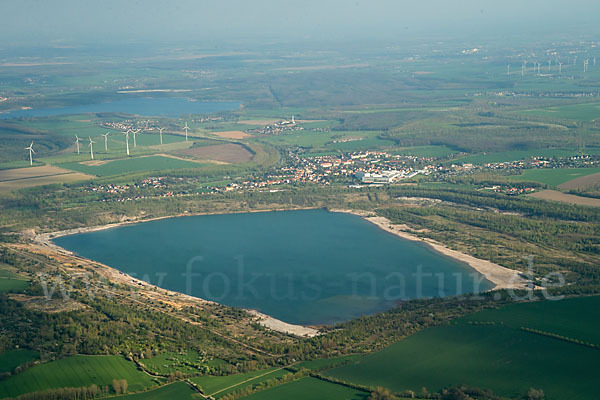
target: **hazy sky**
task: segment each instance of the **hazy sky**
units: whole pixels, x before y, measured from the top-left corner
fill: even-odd
[[[281,39],[303,39],[336,38],[366,35],[373,37],[429,32],[442,34],[460,32],[464,33],[494,31],[498,33],[520,31],[529,32],[542,29],[559,30],[583,24],[591,24],[600,13],[600,0],[422,0],[418,1],[388,0],[194,0],[0,0],[0,32],[4,43],[30,41],[42,44],[54,40],[81,41],[86,42],[140,40],[198,40],[204,38],[232,38],[255,37]]]

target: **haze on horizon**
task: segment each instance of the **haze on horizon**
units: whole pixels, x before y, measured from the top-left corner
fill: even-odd
[[[447,35],[467,36],[489,34],[500,36],[524,36],[568,31],[593,34],[598,28],[594,21],[595,16],[600,15],[600,2],[589,0],[573,0],[569,2],[554,0],[532,0],[524,2],[519,0],[467,0],[455,1],[439,0],[413,1],[391,0],[293,0],[289,1],[267,0],[229,0],[211,1],[177,0],[170,2],[159,0],[52,0],[3,0],[0,4],[0,32],[5,46],[34,45],[46,45],[54,43],[83,43],[106,44],[140,41],[155,42],[209,40],[272,40],[276,41],[399,38],[430,34],[440,37]]]

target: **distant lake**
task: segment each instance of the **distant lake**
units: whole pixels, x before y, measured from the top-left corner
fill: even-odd
[[[210,102],[194,101],[184,98],[177,98],[163,97],[159,98],[141,97],[132,98],[103,103],[72,106],[68,107],[52,108],[17,110],[4,113],[0,113],[0,119],[4,119],[24,117],[40,117],[79,114],[92,113],[115,112],[147,116],[152,116],[175,117],[191,114],[208,114],[221,111],[238,110],[241,104],[238,102]]]
[[[474,279],[480,279],[479,292],[494,286],[465,264],[437,253],[425,244],[399,238],[354,215],[321,210],[309,210],[197,216],[171,218],[87,233],[61,237],[54,240],[57,245],[164,288],[219,302],[223,304],[257,310],[287,322],[297,324],[331,324],[389,309],[400,301],[410,298],[446,296],[474,292]]]

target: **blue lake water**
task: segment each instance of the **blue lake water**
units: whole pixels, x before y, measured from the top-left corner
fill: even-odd
[[[438,253],[425,244],[398,238],[357,216],[320,210],[289,211],[182,217],[159,220],[105,230],[61,237],[54,240],[57,245],[164,288],[216,301],[223,304],[257,310],[287,322],[298,324],[331,324],[388,309],[404,299],[422,297],[438,297],[491,289],[493,285],[466,265]]]
[[[78,114],[90,113],[113,112],[146,116],[152,116],[175,117],[191,114],[208,114],[221,111],[238,110],[241,104],[238,102],[213,102],[191,101],[185,98],[178,98],[162,97],[158,98],[142,97],[137,97],[103,103],[79,105],[67,107],[38,109],[16,110],[4,113],[0,113],[0,119],[4,119],[26,117],[41,117]]]

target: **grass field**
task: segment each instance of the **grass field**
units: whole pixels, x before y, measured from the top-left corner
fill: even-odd
[[[222,397],[231,392],[249,385],[255,385],[266,380],[278,378],[290,373],[289,371],[276,368],[271,368],[269,369],[240,374],[225,376],[203,376],[190,379],[195,383],[199,385],[205,393],[211,395],[216,398]]]
[[[577,178],[593,174],[600,172],[600,168],[557,168],[555,169],[545,168],[543,169],[532,169],[526,170],[520,175],[511,177],[512,180],[529,181],[533,181],[543,183],[552,186],[556,186]]]
[[[201,399],[202,397],[193,389],[187,384],[183,382],[176,382],[156,389],[145,392],[113,397],[116,399],[129,400],[168,400],[166,399],[186,400]]]
[[[28,362],[34,361],[39,359],[39,354],[37,351],[21,349],[16,349],[14,350],[10,350],[0,353],[0,372],[9,372],[14,370],[18,366]]]
[[[60,164],[60,167],[69,169],[91,175],[102,176],[107,176],[144,171],[154,171],[189,168],[197,168],[202,165],[194,162],[181,160],[168,157],[158,156],[149,156],[147,157],[142,157],[123,159],[103,162],[99,162],[98,165],[87,165],[79,163],[70,163]]]
[[[598,297],[542,303],[513,305],[504,309],[483,312],[458,320],[452,325],[434,327],[420,332],[377,353],[368,356],[356,363],[343,366],[326,372],[331,376],[348,381],[369,385],[379,385],[398,391],[409,389],[417,391],[424,386],[433,392],[459,383],[491,389],[498,394],[515,397],[525,394],[531,387],[544,389],[547,399],[588,399],[596,396],[595,378],[600,351],[595,349],[549,337],[522,331],[520,326],[549,331],[560,334],[597,340],[598,318]],[[472,324],[476,321],[490,324]]]
[[[308,377],[285,384],[263,391],[253,394],[244,398],[248,400],[295,400],[316,399],[339,400],[357,400],[366,399],[370,394],[343,386],[330,383],[314,378]]]
[[[299,368],[304,368],[317,371],[334,368],[333,367],[357,361],[363,357],[363,355],[351,355],[333,358],[325,359],[319,359],[301,362],[293,366]]]
[[[0,263],[0,293],[8,291],[21,291],[25,289],[29,285],[29,281],[23,277],[14,273],[7,269],[5,264]]]
[[[15,397],[21,394],[55,388],[89,386],[93,384],[100,386],[111,385],[113,379],[127,379],[129,391],[138,391],[149,387],[154,384],[150,377],[142,372],[137,370],[133,363],[126,361],[122,356],[75,356],[35,366],[0,382],[0,398],[7,397]]]
[[[530,115],[549,117],[553,119],[570,119],[584,121],[592,121],[600,117],[600,103],[582,103],[584,104],[579,104],[560,106],[536,109],[520,111],[521,114]]]

